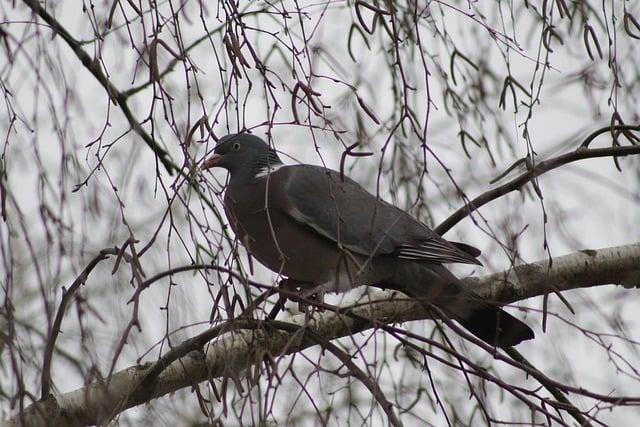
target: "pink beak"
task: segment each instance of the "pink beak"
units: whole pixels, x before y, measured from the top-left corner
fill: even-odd
[[[205,160],[201,167],[202,170],[206,170],[217,166],[217,164],[222,157],[220,154],[215,154]]]

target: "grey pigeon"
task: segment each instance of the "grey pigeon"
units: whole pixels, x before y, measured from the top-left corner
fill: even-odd
[[[230,177],[224,200],[226,216],[238,239],[252,256],[273,271],[286,277],[304,291],[304,295],[321,295],[325,292],[344,292],[363,284],[397,290],[422,301],[427,310],[435,306],[483,341],[495,346],[507,348],[534,337],[533,332],[527,325],[473,292],[441,264],[454,262],[482,265],[476,258],[480,251],[468,245],[448,241],[402,210],[376,197],[354,181],[336,171],[313,165],[284,165],[275,151],[259,137],[246,133],[223,136],[214,150],[214,154],[205,161],[202,168],[222,167],[228,170]]]

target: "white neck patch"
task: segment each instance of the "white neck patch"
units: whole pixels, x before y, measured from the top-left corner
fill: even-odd
[[[273,173],[284,166],[284,164],[275,164],[270,166],[261,169],[256,173],[255,178],[259,178],[267,176],[272,173]]]

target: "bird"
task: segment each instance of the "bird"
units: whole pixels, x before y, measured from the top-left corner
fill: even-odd
[[[448,241],[406,212],[374,195],[342,173],[320,166],[301,164],[285,165],[275,150],[259,137],[250,133],[242,132],[221,137],[211,155],[204,160],[201,169],[222,168],[227,170],[229,177],[223,201],[225,213],[231,228],[250,256],[300,289],[303,296],[322,295],[327,292],[342,293],[363,285],[399,291],[420,301],[426,309],[433,309],[456,321],[479,339],[495,347],[508,348],[535,337],[531,328],[493,303],[479,296],[445,267],[445,263],[483,264],[477,259],[481,252],[471,245]]]

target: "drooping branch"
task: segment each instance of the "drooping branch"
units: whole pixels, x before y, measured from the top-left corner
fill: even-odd
[[[519,190],[527,184],[534,181],[538,177],[550,171],[570,163],[586,159],[609,157],[615,160],[621,157],[640,154],[640,147],[637,143],[638,136],[632,132],[640,132],[640,125],[614,125],[601,128],[595,131],[584,140],[576,150],[552,158],[547,160],[539,161],[534,164],[530,159],[521,159],[508,169],[505,174],[517,167],[522,165],[526,166],[527,170],[514,178],[503,184],[485,192],[467,203],[451,215],[433,230],[442,235],[448,231],[457,223],[481,207],[513,191]],[[590,148],[589,146],[594,139],[604,134],[612,134],[615,145],[603,148]],[[631,145],[617,145],[618,136],[623,136],[631,141]]]
[[[134,366],[121,371],[102,381],[95,382],[83,388],[35,403],[9,421],[7,426],[72,425],[89,425],[107,421],[126,409],[209,379],[225,377],[242,377],[246,369],[262,362],[265,358],[295,353],[318,344],[321,340],[332,340],[382,325],[428,318],[420,305],[396,292],[385,291],[372,294],[359,304],[338,310],[315,313],[310,321],[303,314],[294,316],[286,322],[261,322],[251,319],[236,319],[206,332],[207,344],[196,336],[170,351],[179,353],[170,355],[173,362],[159,367],[163,360],[142,367]],[[627,287],[640,285],[640,243],[624,246],[594,250],[586,250],[553,259],[552,265],[546,260],[515,267],[504,272],[480,278],[467,279],[467,283],[481,295],[489,299],[506,303],[565,290],[610,284],[619,284]],[[619,400],[639,404],[640,399],[621,396],[600,396],[607,401]],[[312,339],[305,330],[317,338]]]
[[[38,16],[48,24],[50,28],[56,35],[60,36],[75,54],[83,65],[95,78],[98,82],[106,91],[108,95],[119,107],[126,118],[132,130],[138,134],[157,157],[169,174],[172,174],[180,169],[173,161],[168,152],[159,145],[152,136],[147,133],[142,127],[139,120],[135,117],[128,104],[127,94],[118,90],[111,82],[101,67],[99,61],[91,58],[87,52],[82,48],[82,44],[77,40],[50,14],[43,8],[37,0],[23,0],[26,5]]]

